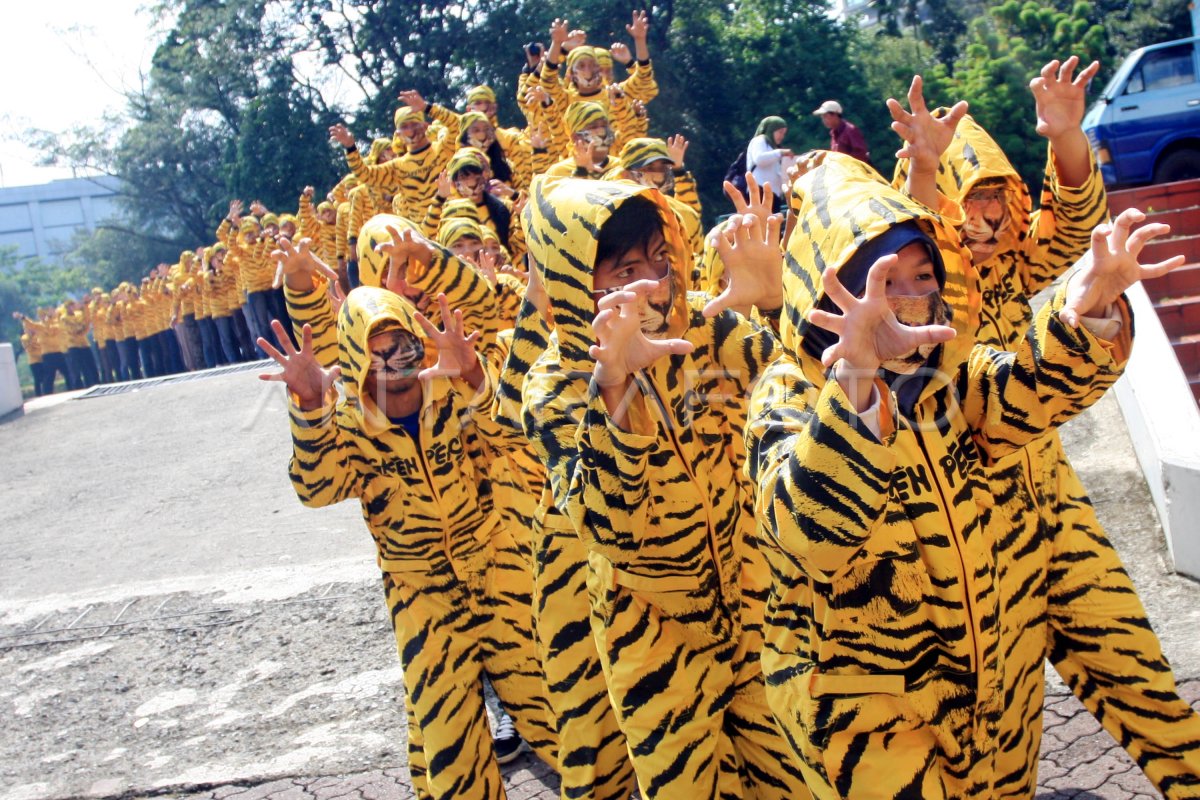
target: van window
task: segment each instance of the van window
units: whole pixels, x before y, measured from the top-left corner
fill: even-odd
[[[1195,82],[1195,73],[1193,55],[1193,44],[1188,43],[1146,53],[1130,76],[1124,93],[1133,94],[1187,84]]]

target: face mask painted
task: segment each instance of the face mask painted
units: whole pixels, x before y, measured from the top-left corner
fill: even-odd
[[[662,172],[657,172],[629,169],[629,173],[636,182],[644,186],[657,189],[664,194],[673,195],[675,186],[675,178],[673,172],[669,169]]]
[[[478,149],[486,151],[492,144],[495,140],[494,132],[490,125],[477,124],[473,124],[467,135],[467,144]]]
[[[464,198],[477,199],[485,187],[485,182],[482,174],[476,173],[475,175],[458,177],[454,182],[455,188],[459,195]]]
[[[965,220],[961,230],[962,238],[977,261],[981,261],[992,255],[999,248],[1001,240],[1012,226],[1012,219],[1005,188],[986,188],[974,190],[963,200],[963,207]]]
[[[371,345],[370,370],[376,382],[382,381],[393,382],[416,377],[425,358],[424,346],[418,338],[410,332],[399,330],[393,330],[380,335],[381,341]]]
[[[571,74],[572,80],[579,92],[586,94],[590,94],[600,90],[603,85],[603,74],[594,60],[586,59],[581,59],[580,63],[573,68]]]
[[[584,130],[577,134],[584,138],[585,142],[590,144],[594,147],[610,148],[614,141],[615,137],[611,128],[606,127],[603,133],[590,130]]]
[[[666,299],[660,302],[655,302],[649,299],[643,300],[640,306],[640,328],[644,335],[651,339],[661,339],[667,336],[670,315],[674,304],[676,287],[672,276],[669,272],[664,279],[667,283],[668,290]]]
[[[911,327],[931,325],[949,325],[951,318],[951,312],[938,290],[921,296],[893,296],[887,298],[889,306],[900,323]],[[884,369],[897,374],[912,374],[924,365],[929,356],[936,348],[937,344],[925,344],[918,347],[909,354],[889,359],[881,364]]]

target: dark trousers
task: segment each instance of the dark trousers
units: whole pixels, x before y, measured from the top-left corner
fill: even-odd
[[[213,317],[213,323],[216,328],[220,344],[226,361],[230,364],[238,363],[239,355],[231,316]]]
[[[293,325],[287,307],[286,300],[283,288],[273,289],[272,305],[273,315],[273,319],[278,319],[283,325],[284,329],[294,345],[299,349],[299,343],[296,338]]]
[[[112,383],[118,380],[117,376],[119,372],[119,356],[117,351],[116,342],[113,340],[107,340],[99,347],[100,363],[100,383]]]
[[[183,315],[181,322],[177,327],[181,341],[186,367],[191,370],[204,369],[202,347],[198,325],[194,314]]]
[[[248,361],[255,360],[257,355],[255,343],[250,331],[243,308],[239,308],[233,312],[232,317],[234,327],[242,361]]]
[[[186,371],[178,341],[173,329],[169,328],[154,335],[158,343],[163,365],[163,374],[178,374]]]
[[[98,376],[94,359],[90,347],[71,347],[68,351],[68,359],[69,365],[76,377],[76,384],[73,388],[90,388],[98,383]]]
[[[273,299],[270,291],[248,292],[247,299],[247,306],[249,310],[248,322],[252,334],[256,337],[261,337],[270,341],[274,340],[270,324],[275,312]],[[256,347],[257,354],[260,359],[267,357],[265,352]]]
[[[139,354],[136,339],[132,336],[118,341],[118,349],[125,380],[140,380],[143,376],[139,364]]]
[[[43,368],[42,372],[43,382],[43,388],[40,394],[47,395],[55,392],[56,375],[61,373],[65,385],[71,389],[71,380],[66,357],[64,353],[44,353],[42,361]]]
[[[143,372],[147,378],[158,377],[162,375],[162,368],[160,355],[156,340],[152,336],[144,339],[137,339],[137,347],[142,363]]]
[[[219,342],[218,333],[211,317],[206,317],[197,320],[202,343],[202,351],[206,369],[210,369],[224,363]]]
[[[40,362],[35,363],[30,363],[30,370],[33,378],[35,394],[42,397],[44,388],[44,365]]]

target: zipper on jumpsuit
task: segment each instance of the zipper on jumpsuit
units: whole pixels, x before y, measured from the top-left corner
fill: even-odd
[[[697,488],[705,514],[707,546],[713,563],[719,586],[724,586],[724,577],[713,539],[713,530],[710,498],[700,485],[690,461],[686,456],[674,430],[674,420],[661,396],[650,375],[643,370],[643,375],[654,399],[662,414],[664,423],[672,443],[673,448],[678,455],[691,482]],[[728,599],[722,596],[722,603],[728,612]]]
[[[976,678],[977,703],[982,697],[983,663],[982,654],[979,650],[981,638],[977,623],[977,614],[975,608],[973,579],[965,559],[965,544],[951,514],[950,505],[939,481],[932,481],[937,488],[946,521],[953,536],[964,585],[964,602],[972,638],[972,655]],[[917,441],[930,472],[936,478],[936,466],[921,436],[916,436]]]

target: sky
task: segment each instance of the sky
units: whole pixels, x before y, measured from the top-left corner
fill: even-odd
[[[124,106],[121,90],[137,84],[139,72],[147,70],[156,44],[151,15],[143,9],[150,0],[26,0],[19,2],[4,0],[6,25],[4,48],[0,49],[0,134],[0,188],[44,183],[53,179],[73,177],[70,168],[36,167],[37,154],[16,141],[29,127],[59,132],[95,122],[106,112],[120,112]]]

